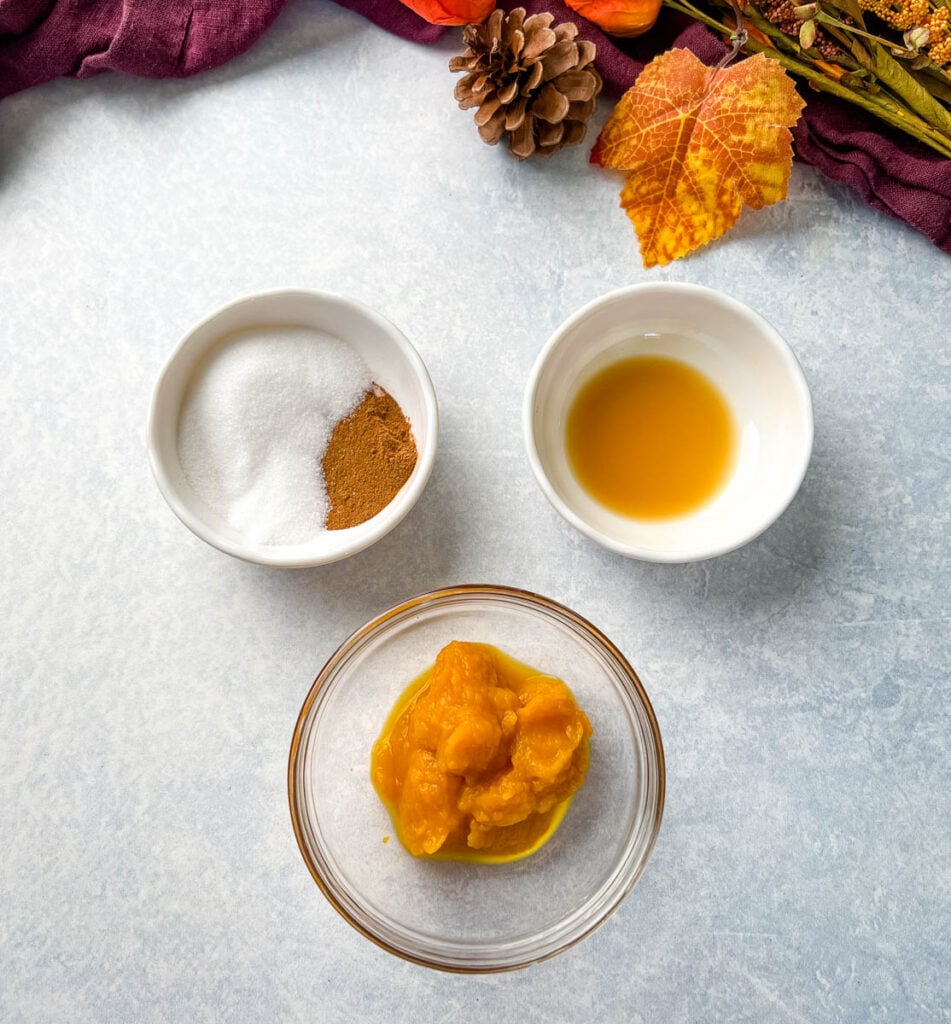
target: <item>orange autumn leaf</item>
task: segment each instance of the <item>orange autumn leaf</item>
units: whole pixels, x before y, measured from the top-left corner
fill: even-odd
[[[724,234],[736,222],[744,203],[756,210],[786,197],[792,157],[790,126],[796,123],[804,104],[780,64],[759,54],[715,72],[686,49],[674,49],[655,58],[619,102],[601,133],[590,158],[594,163],[628,172],[620,202],[637,230],[645,267],[663,265]]]

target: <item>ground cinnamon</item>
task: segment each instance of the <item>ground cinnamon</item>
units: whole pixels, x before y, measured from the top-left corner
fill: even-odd
[[[331,530],[350,528],[368,520],[389,504],[410,476],[417,461],[417,450],[409,422],[396,401],[383,389],[374,384],[354,412],[336,424],[322,460],[322,467],[330,506],[325,527]]]

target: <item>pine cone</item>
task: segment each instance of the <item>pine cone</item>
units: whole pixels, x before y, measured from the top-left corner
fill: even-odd
[[[592,62],[597,51],[594,42],[576,41],[577,25],[568,21],[552,28],[553,14],[539,13],[526,18],[525,8],[515,8],[508,14],[497,8],[482,25],[467,25],[464,30],[465,53],[450,60],[450,71],[467,73],[455,86],[455,96],[461,109],[477,107],[474,119],[483,140],[494,146],[507,132],[509,149],[520,161],[534,154],[550,156],[564,146],[581,144],[603,82]]]

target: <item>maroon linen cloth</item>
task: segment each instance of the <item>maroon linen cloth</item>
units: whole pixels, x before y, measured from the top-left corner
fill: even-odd
[[[248,48],[272,22],[286,0],[0,0],[0,97],[63,75],[85,78],[109,70],[155,78],[184,77],[220,65]]]
[[[271,24],[286,0],[0,0],[0,97],[63,75],[88,78],[106,69],[150,77],[182,77],[213,68],[247,49]],[[912,139],[890,130],[864,111],[823,94],[804,89],[808,104],[794,134],[797,155],[830,177],[851,186],[871,206],[918,229],[943,250],[951,254],[951,162]],[[579,27],[579,34],[598,44],[597,65],[608,86],[619,92],[629,87],[646,64],[656,53],[675,45],[687,47],[710,64],[723,52],[723,41],[700,24],[664,11],[656,27],[640,39],[619,44],[565,6],[562,0],[504,0],[508,8],[519,2],[530,11],[550,10],[559,21],[572,19]],[[389,31],[415,42],[431,43],[453,30],[430,25],[396,0],[336,0]]]

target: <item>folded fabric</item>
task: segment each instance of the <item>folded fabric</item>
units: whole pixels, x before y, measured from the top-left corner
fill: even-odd
[[[0,98],[63,75],[86,78],[108,69],[148,77],[184,77],[220,65],[248,48],[269,27],[286,0],[71,0],[0,0]]]
[[[794,131],[796,151],[803,160],[815,166],[829,177],[853,187],[867,203],[883,213],[907,223],[930,238],[941,249],[951,255],[951,162],[917,141],[881,128],[872,115],[842,103],[825,94],[810,95],[802,120]]]
[[[355,11],[386,30],[410,41],[424,43],[436,42],[445,30],[427,22],[397,0],[357,0],[350,2],[346,0],[336,0],[340,5]]]
[[[793,132],[797,156],[831,178],[853,187],[867,204],[917,229],[951,255],[951,161],[911,138],[888,128],[865,111],[822,93],[803,89],[807,104],[802,117]],[[655,55],[673,46],[688,48],[707,64],[715,63],[726,50],[721,38],[699,23],[664,10],[656,26],[645,36],[619,44],[558,0],[505,0],[504,7],[522,6],[530,13],[550,10],[558,21],[572,20],[579,26],[579,36],[594,41],[598,49],[596,64],[608,86],[620,92],[630,87],[647,62]],[[442,33],[393,0],[335,0],[341,5],[362,14],[382,27],[410,40],[432,42]]]

